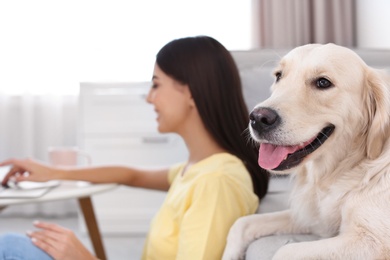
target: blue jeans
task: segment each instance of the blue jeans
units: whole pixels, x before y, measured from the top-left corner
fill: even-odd
[[[8,233],[0,236],[0,260],[50,260],[54,259],[42,250],[37,247],[31,242],[30,238],[25,235],[16,234],[12,233]]]

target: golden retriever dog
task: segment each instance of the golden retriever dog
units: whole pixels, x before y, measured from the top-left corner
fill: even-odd
[[[278,249],[273,259],[289,260],[298,259],[390,259],[390,82],[384,72],[370,67],[352,50],[332,44],[309,44],[294,49],[284,56],[274,71],[275,81],[271,88],[272,94],[268,99],[257,105],[251,113],[249,128],[252,139],[259,144],[259,165],[273,173],[280,174],[292,173],[293,186],[290,197],[290,207],[285,211],[253,215],[241,218],[233,225],[229,234],[223,260],[244,259],[246,249],[252,241],[265,236],[287,234],[314,234],[320,236],[321,240],[287,244]]]

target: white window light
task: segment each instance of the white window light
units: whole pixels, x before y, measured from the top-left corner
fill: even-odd
[[[208,35],[214,37],[231,50],[246,49],[251,48],[251,0],[164,0],[121,1],[115,0],[97,1],[76,0],[60,1],[44,0],[24,1],[0,1],[0,29],[2,36],[0,52],[0,94],[78,94],[79,82],[86,81],[150,81],[156,53],[166,43],[176,38],[198,35]]]

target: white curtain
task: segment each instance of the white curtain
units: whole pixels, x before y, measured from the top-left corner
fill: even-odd
[[[1,122],[0,133],[0,160],[2,161],[11,157],[20,158],[30,157],[40,160],[44,162],[48,162],[47,149],[50,146],[77,146],[77,127],[78,95],[72,95],[68,96],[50,95],[41,96],[33,95],[24,95],[18,96],[0,95],[0,118]],[[77,211],[77,204],[74,200],[65,201],[35,204],[12,206],[5,209],[0,215],[0,217],[20,215],[32,216],[36,215],[55,216],[70,214],[75,214]]]
[[[344,46],[351,47],[356,47],[355,24],[355,0],[252,0],[253,32],[253,46],[260,48],[290,48],[309,43],[328,43],[330,42]]]

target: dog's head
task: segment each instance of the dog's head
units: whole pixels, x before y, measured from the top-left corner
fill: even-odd
[[[364,157],[375,158],[381,153],[384,140],[388,138],[390,123],[390,93],[389,83],[380,72],[367,66],[357,54],[349,49],[332,44],[323,45],[311,44],[296,48],[284,56],[274,71],[275,81],[271,88],[272,92],[271,97],[256,106],[250,115],[250,123],[249,127],[252,138],[260,143],[259,158],[259,165],[268,170],[280,173],[300,165],[306,160],[326,159],[346,156],[349,148],[353,147],[363,149]]]

